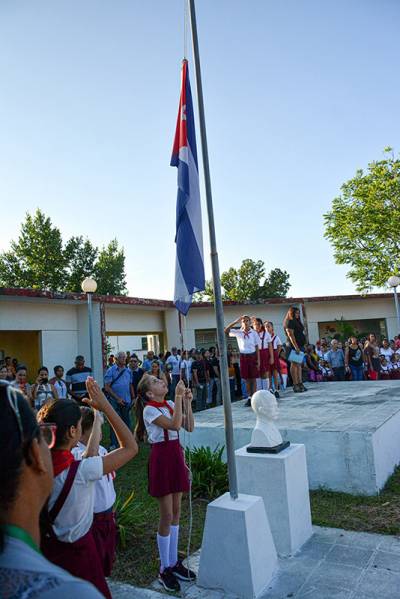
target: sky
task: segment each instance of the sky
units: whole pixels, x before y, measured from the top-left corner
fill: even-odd
[[[346,277],[347,267],[335,265],[332,248],[323,237],[323,218],[343,183],[371,161],[380,159],[386,146],[399,150],[400,124],[399,113],[400,3],[396,0],[281,0],[197,0],[198,29],[218,248],[221,272],[247,258],[264,260],[267,270],[278,267],[289,271],[292,297],[352,293],[356,286]],[[184,49],[184,0],[84,0],[0,0],[0,197],[2,229],[0,250],[8,248],[11,239],[17,238],[25,213],[41,208],[62,231],[65,240],[73,235],[87,236],[99,247],[115,237],[125,249],[128,290],[131,296],[170,299],[174,293],[176,170],[169,165],[178,107],[181,61]],[[202,183],[204,249],[206,276],[211,276],[204,188]],[[196,100],[194,70],[189,50],[192,91]],[[197,126],[198,152],[200,156],[200,134]]]

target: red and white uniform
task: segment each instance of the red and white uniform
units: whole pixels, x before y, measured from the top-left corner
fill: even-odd
[[[241,377],[244,379],[255,379],[259,377],[259,371],[257,365],[257,358],[256,351],[260,344],[260,339],[258,334],[253,328],[246,331],[242,329],[231,329],[229,332],[229,337],[236,337],[240,353],[240,365]]]
[[[176,431],[164,429],[153,422],[162,415],[167,418],[172,419],[174,408],[174,402],[165,400],[162,402],[151,401],[146,403],[143,412],[143,418],[151,448],[148,470],[149,484],[149,494],[154,497],[160,497],[174,493],[183,492],[188,492],[190,488],[188,469],[185,464],[183,450],[180,444],[178,432]]]
[[[269,345],[272,340],[270,333],[265,330],[258,333],[260,342],[259,341],[260,357],[260,375],[261,377],[270,371],[270,358]]]
[[[274,358],[274,362],[270,367],[271,372],[275,370],[279,371],[280,367],[279,353],[278,349],[280,345],[282,348],[282,342],[279,337],[275,334],[274,334],[271,339],[273,348]]]
[[[116,497],[113,481],[116,473],[104,475],[100,479],[95,482],[94,504],[93,509],[94,513],[92,531],[103,567],[105,576],[110,576],[115,559],[117,538],[117,531],[113,507]],[[76,459],[82,459],[82,456],[86,449],[84,444],[78,442],[77,446],[71,451]],[[98,453],[100,457],[106,456],[108,452],[104,447],[100,445]]]

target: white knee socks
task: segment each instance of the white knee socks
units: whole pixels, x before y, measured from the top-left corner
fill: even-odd
[[[157,543],[159,552],[160,560],[160,572],[163,573],[164,569],[170,567],[170,535],[166,536],[162,536],[157,533]]]
[[[178,560],[178,551],[179,529],[179,525],[170,525],[170,534],[169,557],[169,566],[174,567]]]
[[[269,389],[269,379],[267,378],[263,379],[262,380],[262,389],[267,390]]]
[[[256,389],[257,391],[262,389],[263,387],[263,379],[259,378],[257,378],[256,381]]]

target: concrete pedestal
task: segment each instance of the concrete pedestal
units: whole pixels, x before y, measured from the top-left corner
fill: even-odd
[[[238,500],[232,500],[228,492],[208,505],[207,510],[199,567],[198,582],[199,586],[210,589],[221,589],[228,593],[232,593],[244,599],[253,599],[258,597],[270,582],[277,564],[277,555],[263,501],[260,497],[240,494]]]
[[[312,536],[312,530],[305,449],[304,444],[294,444],[278,454],[260,454],[248,453],[245,446],[235,452],[236,458],[239,492],[261,496],[264,501],[266,510],[277,552],[282,556],[292,555]]]

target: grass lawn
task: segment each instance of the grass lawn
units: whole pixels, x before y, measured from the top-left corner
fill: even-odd
[[[140,586],[147,586],[156,578],[159,565],[156,537],[158,522],[158,504],[156,500],[149,496],[147,489],[147,464],[150,448],[146,445],[141,445],[138,456],[118,472],[115,482],[116,491],[126,498],[133,490],[134,494],[135,514],[131,526],[127,529],[126,549],[118,548],[117,559],[113,571],[113,578]],[[201,543],[207,501],[196,498],[193,502],[193,522],[191,551],[198,549]],[[189,503],[186,496],[182,504],[182,513],[180,531],[180,550],[186,554],[189,524]]]
[[[116,489],[125,499],[133,490],[135,511],[127,531],[126,547],[118,549],[117,560],[113,570],[113,578],[139,586],[147,586],[155,579],[159,565],[156,543],[156,535],[158,519],[158,503],[147,494],[147,464],[149,447],[142,444],[138,456],[118,472],[115,482]],[[375,497],[361,497],[321,490],[310,492],[313,524],[342,528],[351,530],[373,532],[388,534],[400,534],[400,467],[393,475],[380,495]],[[200,548],[207,500],[195,499],[193,503],[193,524],[191,552]],[[188,533],[188,501],[185,497],[183,504],[183,510],[181,523],[180,550],[185,553]]]

